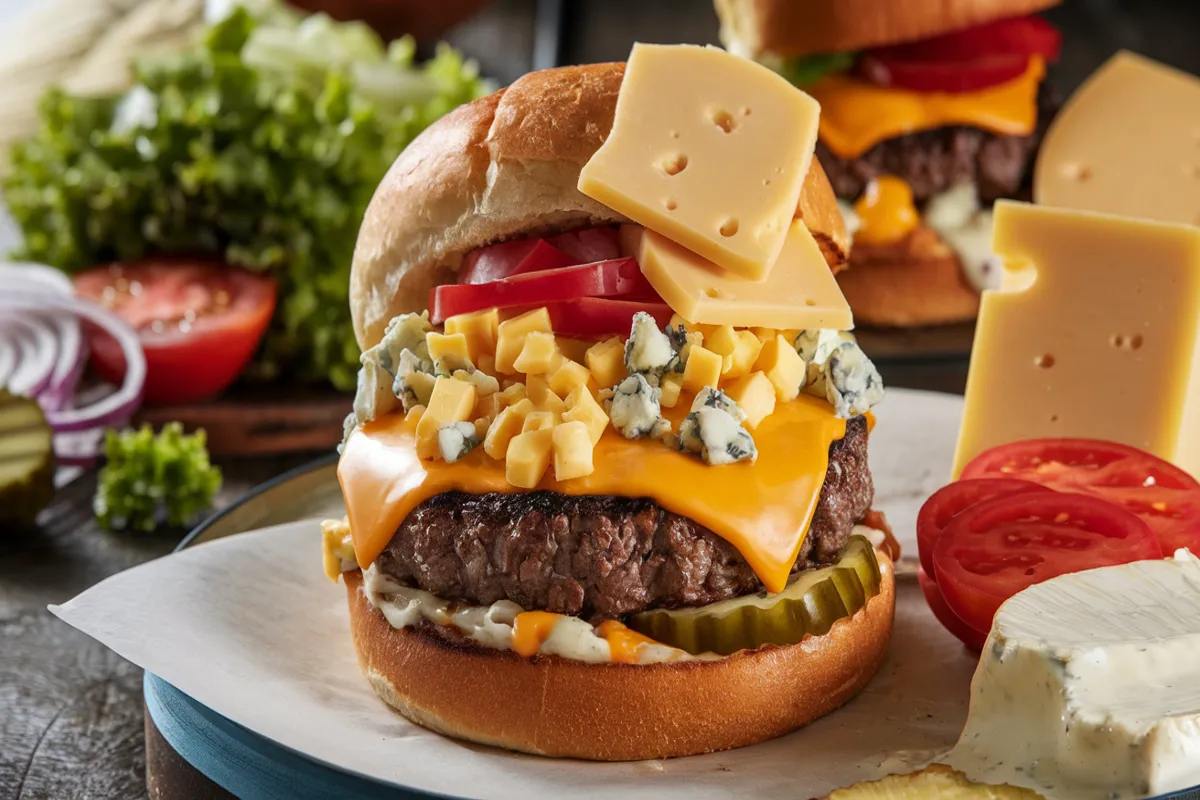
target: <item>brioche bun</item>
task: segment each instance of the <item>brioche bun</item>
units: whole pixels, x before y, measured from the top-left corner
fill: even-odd
[[[840,707],[863,689],[881,665],[891,637],[895,603],[894,569],[887,555],[878,551],[882,589],[855,616],[837,621],[829,632],[789,646],[767,645],[720,659],[641,665],[579,662],[555,656],[522,657],[511,651],[483,647],[426,622],[413,628],[394,629],[364,595],[361,571],[344,572],[353,638],[361,668],[380,698],[414,723],[452,737],[538,755],[616,761],[685,756],[745,746],[789,733]]]
[[[784,57],[796,57],[819,53],[844,52],[920,40],[1005,18],[1027,15],[1057,5],[1061,0],[941,0],[937,2],[922,0],[714,0],[721,23],[721,40],[733,51],[753,59],[768,54]]]
[[[852,310],[856,324],[875,327],[910,327],[949,324],[974,320],[979,310],[981,295],[966,279],[959,256],[934,230],[922,225],[898,242],[878,245],[855,242],[851,254],[849,268],[838,275],[838,282]]]
[[[466,252],[502,240],[629,221],[623,216],[580,193],[576,187],[581,168],[604,141],[611,127],[625,65],[617,63],[560,68],[531,73],[496,93],[456,109],[425,130],[399,156],[379,186],[365,214],[354,254],[350,286],[351,311],[358,344],[364,349],[378,342],[388,321],[397,314],[425,309],[430,288],[452,280]],[[832,269],[845,264],[849,240],[827,177],[814,158],[796,211],[813,233]]]

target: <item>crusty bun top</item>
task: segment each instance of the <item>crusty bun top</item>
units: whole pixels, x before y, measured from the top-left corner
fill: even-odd
[[[625,65],[617,63],[551,69],[527,74],[505,89],[461,107],[430,126],[402,152],[380,184],[366,212],[355,250],[350,285],[350,302],[357,341],[364,349],[378,342],[388,321],[397,314],[425,309],[430,288],[453,280],[464,255],[475,248],[508,239],[591,226],[628,222],[626,218],[577,191],[579,172],[609,134]],[[814,158],[797,211],[813,233],[832,269],[846,263],[848,236],[827,178]]]
[[[786,57],[806,56],[815,53],[843,52],[920,40],[1005,18],[1027,15],[1057,5],[1060,0],[714,0],[721,21],[721,39],[733,51],[754,59],[766,53]]]

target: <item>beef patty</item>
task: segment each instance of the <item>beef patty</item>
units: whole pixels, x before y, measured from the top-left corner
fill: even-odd
[[[611,618],[651,608],[697,606],[760,591],[763,585],[736,549],[699,523],[665,510],[651,500],[609,496],[571,496],[544,491],[528,493],[442,493],[422,503],[407,517],[375,563],[377,568],[400,581],[450,600],[483,606],[507,598],[526,608],[583,616],[590,619]],[[853,526],[867,515],[873,498],[873,483],[868,469],[866,420],[850,419],[845,437],[831,446],[829,464],[815,514],[793,571],[831,563],[843,548]]]
[[[953,126],[907,134],[883,141],[856,159],[839,159],[822,143],[818,143],[817,155],[838,197],[845,200],[854,200],[863,192],[868,182],[881,173],[902,178],[912,189],[916,202],[923,202],[932,196],[963,183],[976,184],[982,203],[989,204],[997,199],[1016,197],[1025,185],[1044,132],[1061,103],[1059,95],[1044,82],[1038,90],[1038,127],[1031,136],[1006,136],[971,127]]]

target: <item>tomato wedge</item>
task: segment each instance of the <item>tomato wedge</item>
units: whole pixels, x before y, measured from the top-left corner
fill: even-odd
[[[494,307],[503,309],[518,306],[535,306],[583,297],[599,297],[625,295],[639,288],[645,281],[636,260],[628,257],[613,260],[516,275],[506,279],[473,285],[444,285],[433,288],[430,299],[431,323],[440,324],[448,317]]]
[[[89,269],[73,278],[77,295],[96,301],[129,323],[137,332],[147,359],[146,403],[154,404],[184,403],[206,399],[229,387],[249,361],[268,327],[276,303],[276,286],[272,280],[224,263],[174,258],[115,264]],[[104,379],[119,383],[125,373],[125,360],[117,341],[94,327],[88,331],[93,369]]]
[[[639,312],[649,313],[661,327],[668,324],[674,312],[663,302],[634,301],[619,299],[584,297],[557,303],[546,304],[555,333],[585,339],[594,339],[613,335],[628,336],[631,328],[633,316]]]
[[[974,652],[981,652],[987,638],[987,632],[976,630],[957,616],[947,603],[934,579],[927,574],[923,567],[918,572],[918,581],[928,606],[935,617],[948,631]]]
[[[483,284],[525,273],[559,268],[582,263],[542,239],[533,239],[501,243],[478,249],[467,255],[459,275],[459,284]]]
[[[933,548],[944,529],[954,516],[975,504],[994,497],[1012,494],[1051,491],[1046,487],[1029,481],[1006,478],[963,479],[943,487],[928,498],[919,511],[916,524],[918,551],[922,569],[930,575],[934,575]]]
[[[1101,440],[1063,438],[1027,440],[995,447],[980,454],[963,469],[962,478],[1015,478],[1038,483],[1050,488],[1100,497],[1140,516],[1158,536],[1166,556],[1185,546],[1200,555],[1200,482],[1183,470],[1151,454],[1130,446]]]
[[[1054,492],[1007,495],[983,501],[955,515],[934,546],[934,578],[950,608],[966,623],[979,631],[990,630],[995,613],[1005,601],[1029,586],[1063,574],[1135,561],[1162,558],[1160,544],[1145,522],[1132,513],[1094,497]]]

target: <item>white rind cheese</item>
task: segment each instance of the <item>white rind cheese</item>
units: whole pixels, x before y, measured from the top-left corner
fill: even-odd
[[[1200,561],[1183,549],[1172,559],[1142,562],[1066,575],[1031,587],[1008,601],[999,611],[972,684],[970,714],[963,735],[945,762],[979,782],[1016,784],[1062,798],[1144,798],[1200,785]]]

